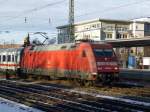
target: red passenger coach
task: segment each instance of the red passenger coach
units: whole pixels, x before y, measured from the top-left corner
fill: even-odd
[[[114,53],[111,45],[107,44],[93,43],[84,42],[77,44],[73,43],[56,45],[52,45],[34,46],[30,46],[25,48],[22,56],[21,63],[21,70],[23,73],[37,75],[45,75],[50,77],[51,78],[74,78],[89,81],[87,80],[93,81],[101,79],[107,80],[107,79],[111,80],[118,74],[119,70],[117,62],[117,59]]]

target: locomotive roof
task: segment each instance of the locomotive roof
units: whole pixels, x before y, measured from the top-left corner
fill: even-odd
[[[42,51],[45,50],[43,51],[48,50],[58,50],[69,49],[67,50],[72,49],[76,47],[76,44],[74,43],[66,43],[64,44],[59,44],[51,45],[47,45],[33,46],[32,49],[34,51]]]
[[[47,45],[33,46],[32,46],[30,50],[35,51],[49,51],[62,50],[66,50],[75,49],[78,44],[81,44],[79,43],[64,43],[66,44],[61,44]],[[89,43],[92,44],[107,44],[103,42],[92,42],[94,43]],[[80,42],[83,43],[88,43],[86,42]]]

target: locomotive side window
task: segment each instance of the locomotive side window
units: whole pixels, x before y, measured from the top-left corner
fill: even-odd
[[[11,55],[8,55],[7,57],[7,61],[10,62],[11,60]]]
[[[86,57],[86,52],[84,51],[82,51],[82,57]]]
[[[68,47],[66,46],[62,46],[61,49],[66,49]]]
[[[7,61],[6,60],[6,56],[4,54],[3,56],[3,62]]]
[[[69,48],[74,49],[77,47],[74,45]]]

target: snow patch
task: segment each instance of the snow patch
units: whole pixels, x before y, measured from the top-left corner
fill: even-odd
[[[74,92],[87,95],[94,96],[94,97],[108,99],[113,100],[120,101],[133,104],[139,105],[146,106],[150,107],[150,103],[144,102],[139,101],[135,100],[128,99],[116,97],[103,95],[92,93],[83,92],[74,90],[71,90],[71,92]]]
[[[37,109],[35,109],[31,107],[25,106],[25,105],[14,102],[0,97],[0,111],[3,112],[44,112]]]

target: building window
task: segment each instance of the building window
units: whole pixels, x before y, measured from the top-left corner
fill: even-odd
[[[112,34],[111,33],[107,33],[106,36],[107,39],[112,39]]]
[[[94,36],[91,38],[101,38],[98,36]]]
[[[145,24],[145,31],[150,31],[150,24],[146,23],[148,24]]]
[[[127,34],[123,34],[123,38],[126,39],[127,39]]]
[[[90,26],[93,28],[97,28],[97,26],[98,25],[94,24]]]
[[[116,38],[119,39],[121,39],[122,35],[119,33],[118,33]]]
[[[97,24],[97,28],[100,28],[100,24]]]
[[[90,39],[90,35],[84,35],[84,39]]]
[[[136,30],[138,30],[138,26],[136,24]]]

